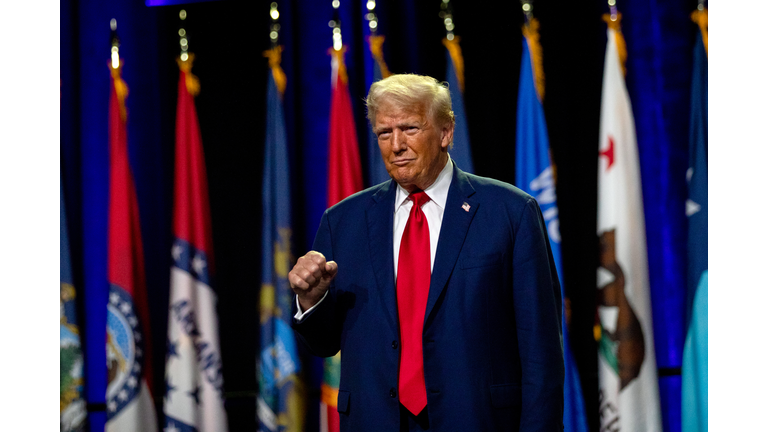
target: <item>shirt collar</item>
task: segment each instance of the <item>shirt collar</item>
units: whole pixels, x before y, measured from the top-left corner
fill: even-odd
[[[442,209],[444,210],[453,174],[453,164],[449,155],[448,161],[432,185],[431,185],[424,190],[431,200]],[[397,187],[397,193],[395,203],[395,212],[408,201],[407,199],[410,193],[398,184]]]

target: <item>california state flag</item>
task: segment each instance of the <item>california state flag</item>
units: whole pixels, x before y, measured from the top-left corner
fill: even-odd
[[[618,17],[615,21],[605,18],[608,23],[608,39],[605,58],[600,125],[597,234],[600,240],[600,264],[597,277],[598,289],[595,335],[598,345],[599,398],[601,431],[623,432],[638,431],[647,432],[662,431],[661,424],[654,345],[642,194],[637,146],[632,110],[624,80],[623,59],[626,55]]]

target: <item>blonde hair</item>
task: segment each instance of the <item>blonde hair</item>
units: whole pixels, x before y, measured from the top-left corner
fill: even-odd
[[[441,126],[448,124],[452,126],[455,122],[450,93],[446,83],[440,83],[435,78],[413,74],[396,74],[376,82],[371,85],[366,101],[368,119],[372,126],[375,126],[376,114],[382,103],[390,103],[400,108],[408,110],[416,110],[418,106],[425,107],[429,118]]]

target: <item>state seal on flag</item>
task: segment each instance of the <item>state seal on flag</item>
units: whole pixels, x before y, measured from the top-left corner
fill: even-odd
[[[132,297],[124,290],[113,283],[110,287],[107,321],[107,360],[108,372],[107,405],[108,420],[112,418],[134,399],[139,392],[143,361],[143,341],[141,335],[140,322],[134,311]]]

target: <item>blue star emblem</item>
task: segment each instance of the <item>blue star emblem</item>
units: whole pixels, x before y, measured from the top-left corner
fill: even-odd
[[[165,381],[165,388],[166,386],[165,395],[165,399],[170,399],[170,393],[176,389],[176,387],[172,386],[169,377],[167,377]]]
[[[169,338],[167,341],[167,358],[175,357],[173,356],[179,357],[179,355],[176,348],[176,343],[172,342]]]
[[[188,392],[188,395],[194,399],[197,405],[200,405],[199,393],[200,391],[200,386],[198,386],[192,391]]]

